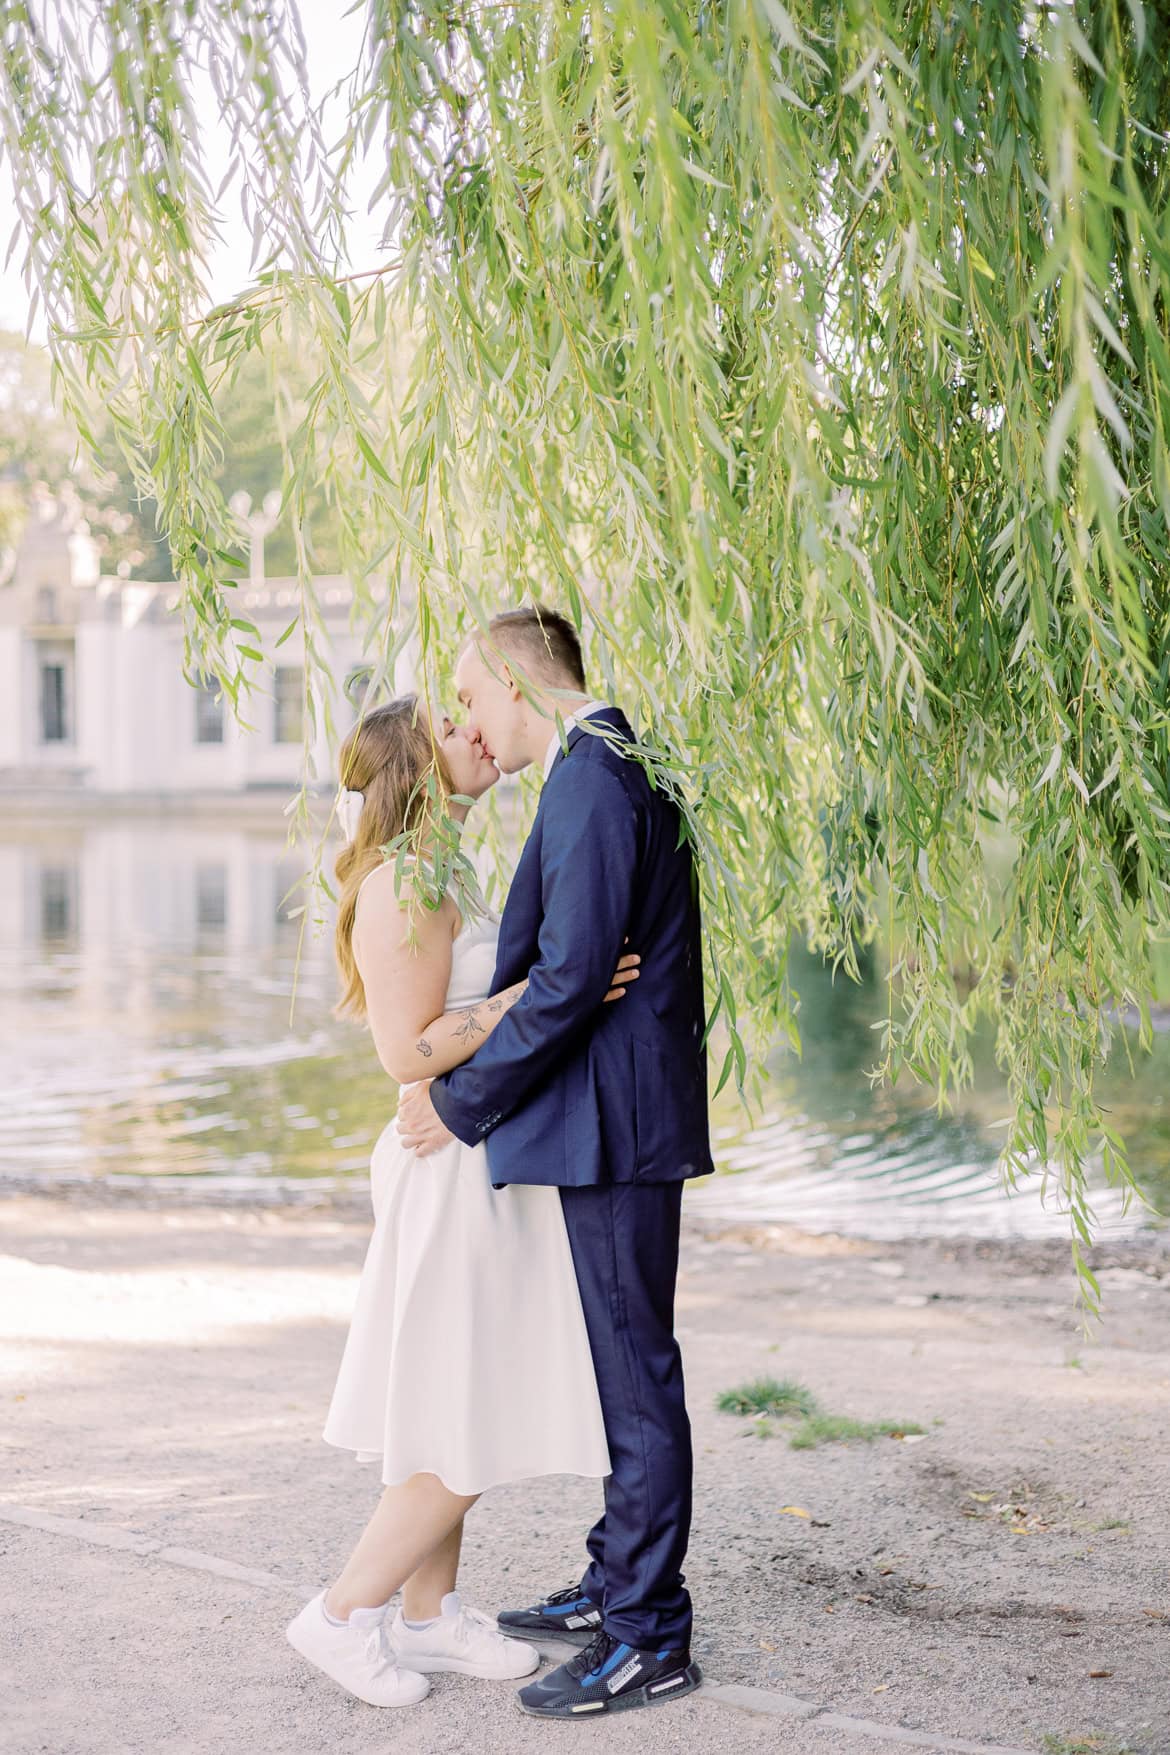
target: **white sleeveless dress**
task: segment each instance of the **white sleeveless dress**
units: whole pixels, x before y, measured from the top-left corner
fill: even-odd
[[[467,1495],[519,1479],[557,1472],[604,1478],[611,1466],[580,1297],[557,1187],[518,1185],[492,1190],[484,1144],[453,1141],[424,1159],[402,1145],[393,1119],[378,1138],[371,1158],[371,1192],[375,1223],[359,1281],[356,1303],[323,1433],[325,1442],[354,1451],[358,1461],[380,1461],[383,1484],[399,1484],[418,1471],[434,1473],[454,1492]],[[490,913],[458,932],[445,1004],[449,1011],[487,998],[495,964],[498,920]]]

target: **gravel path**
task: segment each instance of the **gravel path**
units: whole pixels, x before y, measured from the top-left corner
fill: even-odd
[[[1170,1260],[1153,1245],[1100,1253],[1105,1323],[1084,1337],[1064,1252],[1039,1246],[869,1245],[775,1229],[721,1233],[686,1223],[678,1309],[696,1444],[696,1517],[688,1574],[697,1608],[695,1652],[712,1686],[674,1707],[607,1720],[604,1733],[523,1719],[510,1687],[442,1677],[422,1707],[377,1715],[306,1669],[282,1639],[285,1620],[334,1573],[374,1502],[378,1477],[319,1439],[369,1227],[361,1207],[260,1209],[120,1198],[16,1194],[0,1203],[0,1549],[7,1611],[1,1636],[7,1748],[15,1755],[364,1751],[550,1754],[597,1735],[607,1751],[732,1750],[854,1755],[906,1747],[1043,1751],[1046,1737],[1099,1738],[1101,1748],[1170,1755],[1170,1460]],[[488,1493],[468,1518],[463,1590],[489,1611],[577,1577],[598,1489],[560,1477]],[[749,1421],[714,1411],[715,1393],[760,1375],[798,1379],[834,1414],[921,1424],[925,1437],[790,1448],[784,1421],[761,1439]]]

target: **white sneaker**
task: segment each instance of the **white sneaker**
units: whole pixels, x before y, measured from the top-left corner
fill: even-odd
[[[487,1679],[513,1679],[528,1675],[540,1667],[540,1654],[534,1646],[503,1635],[494,1621],[480,1611],[463,1606],[457,1591],[443,1596],[440,1617],[424,1630],[410,1630],[399,1607],[388,1633],[400,1667],[422,1673],[451,1672]]]
[[[431,1686],[423,1675],[398,1667],[388,1635],[386,1607],[353,1609],[347,1622],[338,1626],[325,1617],[323,1590],[302,1609],[285,1630],[287,1639],[301,1655],[353,1695],[371,1705],[383,1707],[410,1705],[423,1700]]]

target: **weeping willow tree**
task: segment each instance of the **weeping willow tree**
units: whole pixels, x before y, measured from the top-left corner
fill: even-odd
[[[1122,1007],[1137,1007],[1150,1046],[1151,951],[1168,927],[1170,831],[1167,514],[1170,509],[1170,227],[1167,223],[1170,19],[1134,0],[922,4],[915,0],[371,0],[340,140],[324,138],[293,0],[0,0],[5,56],[0,122],[21,213],[14,242],[45,316],[60,395],[85,434],[99,403],[144,495],[154,499],[180,574],[189,666],[215,671],[236,704],[247,698],[257,637],[231,600],[236,535],[216,484],[222,389],[275,334],[321,364],[309,394],[279,425],[309,664],[324,664],[306,504],[325,490],[378,684],[413,631],[427,693],[442,685],[453,635],[501,604],[533,594],[567,609],[582,629],[596,679],[628,707],[683,790],[704,886],[712,1008],[731,1029],[723,1074],[744,1083],[747,1042],[780,1028],[797,1038],[786,951],[794,933],[856,977],[858,949],[882,929],[889,943],[888,1006],[873,1076],[930,1080],[940,1104],[972,1078],[972,1030],[991,1019],[1014,1109],[1001,1166],[1051,1177],[1068,1205],[1074,1259],[1091,1300],[1089,1166],[1132,1188],[1125,1144],[1094,1091]],[[209,307],[205,252],[228,203],[254,232],[255,280],[232,304]],[[347,190],[372,153],[385,253],[369,274],[346,265]],[[227,187],[211,188],[195,91],[209,86],[233,142]],[[1003,879],[986,856],[997,835],[1014,853]]]

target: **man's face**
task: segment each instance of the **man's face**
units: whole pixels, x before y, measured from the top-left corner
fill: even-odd
[[[464,649],[457,662],[454,678],[459,700],[467,713],[467,732],[472,739],[480,742],[485,752],[502,772],[516,772],[528,765],[532,757],[523,746],[522,736],[525,723],[525,700],[515,689],[510,670],[497,654],[488,651],[486,658],[473,643]]]

